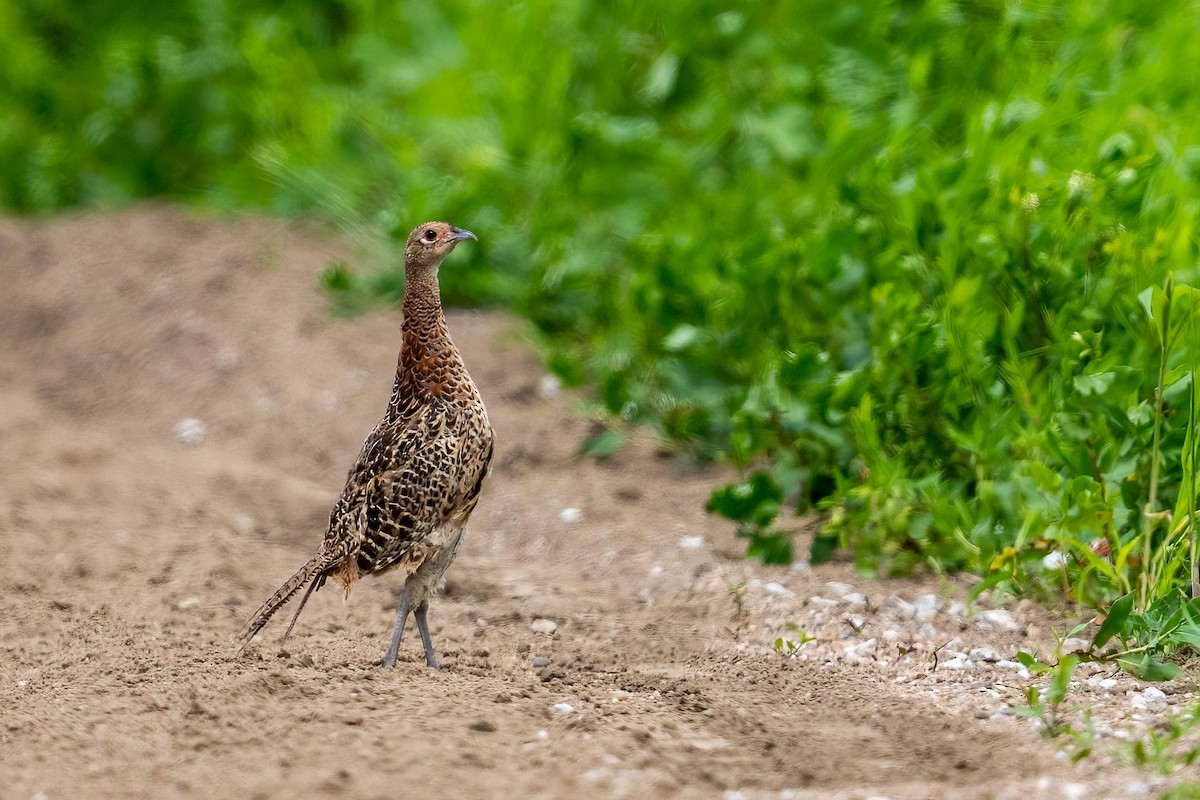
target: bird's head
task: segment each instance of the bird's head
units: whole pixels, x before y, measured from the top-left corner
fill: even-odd
[[[405,246],[405,268],[436,268],[460,241],[467,239],[478,240],[474,233],[443,222],[434,221],[421,224],[412,231]]]

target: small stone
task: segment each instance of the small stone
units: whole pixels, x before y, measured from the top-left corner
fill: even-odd
[[[932,624],[927,622],[921,625],[917,634],[918,638],[929,640],[936,639],[938,635],[936,630]]]
[[[269,389],[261,388],[255,391],[253,398],[252,403],[256,412],[260,414],[266,414],[274,410],[276,403]]]
[[[303,654],[297,657],[297,663],[303,667],[314,667],[314,660],[310,654]]]
[[[201,443],[205,440],[206,430],[204,423],[200,420],[195,418],[185,418],[177,422],[173,430],[174,436],[177,441],[183,444],[192,445],[196,445]]]
[[[913,604],[908,602],[896,595],[891,595],[886,602],[886,606],[897,611],[901,619],[911,619],[915,617],[916,613],[916,608]]]
[[[554,714],[563,716],[568,715],[574,712],[574,707],[568,703],[562,702],[553,705],[551,709]]]
[[[843,652],[844,656],[848,659],[872,655],[876,652],[877,642],[876,638],[871,638],[863,642],[845,648]]]
[[[967,668],[968,662],[962,654],[958,654],[953,657],[943,661],[938,661],[938,668],[954,670],[963,670]]]
[[[932,619],[936,614],[939,605],[939,601],[936,595],[931,593],[922,595],[915,600],[913,604],[917,621],[927,621]]]
[[[1142,692],[1142,696],[1149,702],[1166,701],[1166,693],[1155,687],[1148,687]]]
[[[884,641],[891,642],[899,641],[900,635],[898,631],[891,629],[887,629],[881,632],[881,637]]]
[[[790,590],[789,590],[781,584],[777,582],[772,581],[763,584],[763,589],[769,594],[780,596],[791,594]]]
[[[1020,625],[1010,611],[1003,609],[990,609],[980,612],[977,618],[978,627],[985,630],[997,629],[1011,631],[1019,630]]]
[[[974,662],[997,663],[1002,660],[1000,656],[995,650],[985,647],[977,647],[971,649],[968,654],[969,659]]]
[[[249,536],[253,534],[255,530],[255,521],[253,517],[248,514],[242,513],[234,516],[231,520],[230,524],[233,532],[240,536]]]
[[[496,731],[496,726],[490,721],[481,719],[474,722],[469,725],[469,729],[478,732],[488,733]]]
[[[841,598],[854,591],[853,587],[849,584],[842,582],[831,581],[826,583],[825,586],[827,593],[836,598]]]
[[[538,393],[541,398],[546,399],[551,399],[556,397],[560,394],[562,386],[561,380],[555,374],[546,374],[540,379],[538,387]]]
[[[578,522],[582,517],[582,513],[580,509],[576,507],[566,507],[559,513],[560,521],[566,524],[572,524]]]
[[[323,390],[318,392],[315,398],[314,404],[317,410],[323,413],[331,413],[337,410],[338,404],[338,396],[333,390]]]
[[[865,621],[863,617],[851,614],[845,616],[844,620],[856,633],[862,630],[865,625]]]
[[[819,608],[830,608],[837,605],[836,601],[826,598],[818,596],[811,596],[807,601],[808,605],[813,605]]]
[[[790,569],[795,572],[799,572],[809,570],[811,567],[811,562],[807,560],[802,560],[793,561],[790,566]]]
[[[550,635],[556,632],[557,627],[557,623],[552,620],[544,618],[536,618],[531,623],[530,627],[533,632],[541,634]]]
[[[705,543],[704,537],[699,535],[692,536],[684,536],[680,538],[678,545],[680,549],[689,550],[698,550],[703,548]]]
[[[1016,670],[1021,669],[1022,665],[1016,661],[1005,659],[1000,659],[996,664],[996,666],[1003,669]]]
[[[196,597],[189,597],[176,602],[176,610],[185,610],[199,606],[201,602],[200,598]]]
[[[866,598],[864,594],[857,592],[851,592],[841,597],[841,603],[855,607],[862,607],[866,605]]]
[[[532,666],[535,668],[541,668],[548,667],[551,663],[550,659],[542,656],[537,656],[532,659]]]
[[[1063,640],[1061,647],[1064,653],[1086,652],[1090,647],[1090,643],[1084,639],[1076,637],[1071,637]]]
[[[1149,784],[1142,781],[1135,781],[1137,780],[1128,782],[1124,788],[1124,793],[1126,796],[1141,795],[1147,794],[1151,791]]]

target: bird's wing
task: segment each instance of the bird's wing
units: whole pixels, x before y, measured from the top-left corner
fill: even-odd
[[[357,540],[357,558],[360,571],[377,571],[408,562],[414,569],[428,555],[428,534],[462,514],[463,520],[473,507],[492,452],[491,430],[478,431],[464,423],[464,410],[445,403],[431,403],[403,422],[381,425],[370,435],[350,476],[345,490],[331,517],[331,536],[339,528],[338,537]]]

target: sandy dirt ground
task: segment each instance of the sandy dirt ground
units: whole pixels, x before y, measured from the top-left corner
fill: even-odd
[[[932,669],[908,655],[906,674],[878,655],[905,627],[843,657],[783,658],[770,644],[795,619],[828,629],[826,647],[837,649],[846,618],[854,624],[849,646],[871,634],[882,598],[953,597],[957,587],[944,581],[861,582],[845,564],[798,570],[746,563],[728,525],[702,511],[719,469],[688,469],[646,441],[601,462],[574,457],[592,427],[570,394],[551,392],[515,321],[495,313],[451,312],[449,325],[488,404],[499,441],[494,468],[443,597],[431,606],[430,623],[445,671],[426,670],[415,630],[408,633],[395,671],[371,666],[385,647],[400,584],[386,577],[359,581],[347,603],[332,585],[315,596],[281,652],[282,614],[240,658],[233,637],[250,612],[314,551],[348,466],[386,403],[399,340],[397,311],[337,321],[315,288],[318,272],[348,248],[290,224],[255,219],[215,220],[153,205],[123,212],[0,224],[0,798],[306,797],[951,798],[1121,797],[1158,790],[1162,781],[1113,764],[1071,766],[1023,720],[1005,716],[1015,685],[969,663],[951,683],[918,680]],[[1022,621],[1021,626],[959,624],[956,647],[988,645],[1007,658],[1051,623]],[[864,606],[865,621],[829,610],[839,602]]]

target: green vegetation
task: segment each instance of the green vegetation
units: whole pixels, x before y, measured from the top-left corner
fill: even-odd
[[[1200,9],[1193,0],[1068,0],[1064,2],[751,2],[731,11],[711,3],[489,2],[242,2],[190,0],[172,4],[16,0],[0,7],[0,203],[25,212],[167,193],[216,205],[322,215],[348,228],[402,237],[416,220],[445,216],[483,233],[475,261],[443,275],[451,299],[511,304],[542,333],[551,367],[569,383],[589,385],[614,416],[655,427],[695,457],[729,459],[746,477],[714,492],[710,507],[737,522],[755,554],[777,562],[793,558],[788,521],[815,508],[828,515],[813,557],[849,547],[864,570],[967,569],[989,576],[981,588],[1070,596],[1096,607],[1130,596],[1122,638],[1155,639],[1157,653],[1200,643],[1200,601],[1186,598],[1197,566],[1195,474],[1200,406],[1194,400],[1200,201],[1200,97],[1193,78]],[[327,283],[351,300],[400,292],[394,249],[375,272],[331,268]]]

